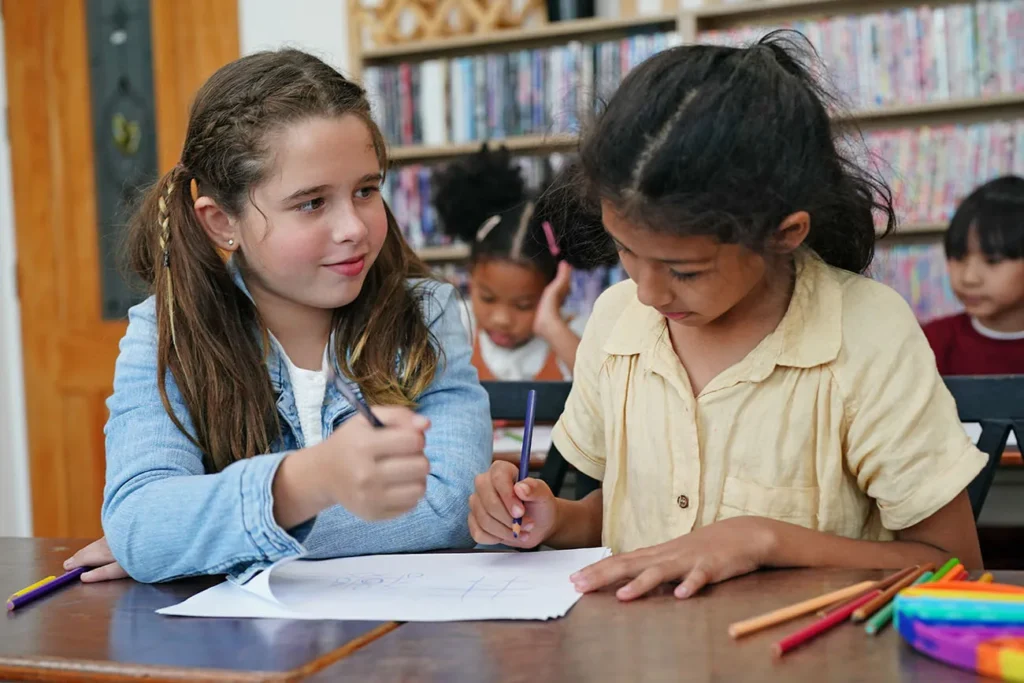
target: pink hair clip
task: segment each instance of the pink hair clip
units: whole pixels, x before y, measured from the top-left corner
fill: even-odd
[[[551,224],[547,221],[543,221],[542,225],[548,244],[549,251],[555,258],[560,254],[560,250],[557,244]]]

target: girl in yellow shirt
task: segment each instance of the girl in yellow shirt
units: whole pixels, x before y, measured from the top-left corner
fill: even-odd
[[[597,302],[578,350],[572,392],[553,438],[561,453],[583,473],[602,480],[602,488],[580,501],[556,500],[543,482],[531,478],[517,484],[515,467],[503,462],[477,478],[469,522],[475,540],[519,547],[608,545],[615,555],[571,577],[580,591],[590,591],[629,579],[616,595],[632,600],[665,581],[680,581],[674,594],[686,598],[704,586],[764,567],[823,566],[894,568],[958,556],[967,567],[980,567],[981,557],[966,488],[987,461],[968,439],[913,313],[896,293],[862,276],[873,258],[876,214],[895,227],[890,191],[837,148],[827,98],[815,84],[794,34],[776,33],[747,49],[697,45],[675,48],[651,58],[629,75],[581,144],[580,188],[593,202],[631,280],[612,288]],[[525,531],[513,539],[511,519],[523,515]]]

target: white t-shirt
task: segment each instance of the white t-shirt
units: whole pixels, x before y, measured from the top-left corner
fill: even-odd
[[[498,381],[528,381],[534,379],[544,366],[550,351],[548,343],[541,337],[535,336],[527,343],[515,349],[508,349],[495,345],[487,334],[479,334],[479,342],[481,355],[488,368]],[[461,308],[462,321],[467,331],[470,344],[474,343],[476,336],[476,323],[469,302],[465,302]],[[577,316],[567,323],[572,332],[581,338],[588,316]],[[572,369],[567,367],[559,359],[558,364],[564,379],[569,380],[572,376]]]
[[[270,334],[272,339],[285,362],[291,383],[305,447],[315,446],[323,441],[322,414],[326,391],[327,348],[325,347],[321,370],[309,370],[297,367],[291,360],[281,344]]]

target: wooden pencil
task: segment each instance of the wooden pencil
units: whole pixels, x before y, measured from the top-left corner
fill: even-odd
[[[933,563],[927,563],[894,584],[871,601],[855,610],[852,615],[854,621],[862,621],[866,619],[890,602],[897,593],[904,588],[911,585],[916,581],[918,577],[926,572],[933,571],[935,568]]]
[[[850,603],[858,599],[864,594],[876,589],[880,591],[884,591],[902,578],[918,569],[918,564],[901,570],[881,580],[876,582],[871,586],[860,593],[847,600],[835,603],[817,612],[818,617],[823,617],[838,609],[842,609]]]
[[[876,589],[864,595],[859,599],[802,629],[780,641],[773,646],[773,653],[778,657],[821,634],[847,619],[857,609],[880,596],[881,592]]]
[[[864,581],[826,594],[745,620],[730,625],[728,629],[729,635],[734,638],[738,638],[813,612],[820,608],[849,598],[860,593],[874,585],[873,581]]]
[[[952,581],[954,577],[958,576],[959,574],[964,568],[962,564],[958,563],[943,577],[934,583],[944,583]]]

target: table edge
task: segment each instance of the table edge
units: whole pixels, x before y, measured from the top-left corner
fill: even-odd
[[[389,621],[374,628],[311,661],[289,670],[281,671],[246,671],[242,670],[154,665],[56,657],[0,656],[0,677],[14,676],[14,680],[105,681],[132,681],[142,679],[150,681],[206,681],[217,683],[229,681],[260,682],[293,681],[307,677],[335,663],[398,628],[402,623]]]

